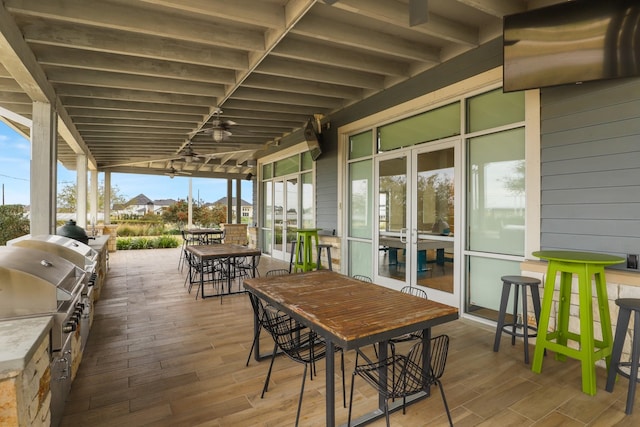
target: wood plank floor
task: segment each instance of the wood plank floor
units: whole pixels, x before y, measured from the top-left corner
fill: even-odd
[[[195,289],[190,295],[183,286],[184,276],[177,269],[179,251],[175,249],[120,251],[111,254],[108,279],[96,307],[96,316],[83,360],[66,405],[62,426],[291,426],[294,422],[303,366],[281,357],[276,360],[269,390],[262,400],[260,396],[269,361],[245,363],[252,337],[252,313],[246,294],[217,299],[195,300]],[[624,415],[627,381],[621,378],[612,394],[604,391],[605,371],[598,368],[597,395],[591,398],[580,391],[580,366],[576,361],[556,362],[551,354],[545,358],[542,374],[533,374],[523,362],[522,343],[512,346],[504,337],[499,354],[492,351],[494,330],[466,319],[434,328],[433,334],[447,333],[451,338],[450,352],[443,384],[456,426],[625,426],[640,425],[640,403],[636,402],[636,413],[630,416]],[[409,407],[405,416],[400,412],[391,415],[392,426],[431,426],[448,425],[439,392]],[[318,376],[306,383],[301,426],[324,426],[324,364],[320,362]],[[376,408],[378,396],[360,379],[354,394],[354,416]],[[348,411],[341,406],[340,381],[336,379],[337,422],[346,422]],[[282,265],[262,256],[260,267],[261,273]],[[348,388],[355,354],[348,351],[346,358]],[[266,336],[262,339],[263,350],[271,350],[273,342]],[[370,425],[384,426],[384,419]]]

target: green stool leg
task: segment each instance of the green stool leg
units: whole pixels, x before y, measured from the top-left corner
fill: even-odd
[[[543,293],[543,297],[539,321],[533,360],[532,365],[532,372],[539,373],[541,372],[544,353],[546,347],[548,330],[555,285],[556,269],[550,264],[548,268],[548,272],[545,281]]]
[[[568,272],[562,271],[560,275],[560,288],[558,309],[557,318],[557,338],[556,343],[566,347],[568,339],[571,295],[572,273]],[[555,359],[561,361],[566,361],[566,355],[556,352]]]
[[[580,332],[580,357],[582,373],[582,391],[587,394],[592,395],[596,395],[596,370],[594,356],[594,352],[593,309],[592,289],[588,266],[585,265],[582,271],[578,273],[579,289],[579,294]]]
[[[302,249],[304,249],[304,243],[300,235],[298,235],[295,244],[295,259],[293,271],[295,273],[297,273],[299,269],[302,269],[302,259],[300,259],[301,255],[301,250],[300,245],[302,245]]]

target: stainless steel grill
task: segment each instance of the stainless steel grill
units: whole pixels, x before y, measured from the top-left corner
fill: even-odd
[[[89,246],[76,240],[66,237],[58,235],[26,235],[19,238],[7,242],[7,246],[13,246],[41,250],[61,257],[74,264],[85,272],[84,286],[81,292],[81,306],[82,310],[79,323],[81,338],[81,348],[83,351],[88,339],[89,331],[93,314],[93,286],[97,278],[96,269],[98,256],[98,252]]]
[[[51,252],[72,262],[77,266],[87,272],[93,272],[95,271],[98,254],[94,249],[87,245],[76,240],[67,237],[56,235],[26,235],[19,238],[8,241],[6,246],[18,246],[32,248]]]
[[[0,320],[7,320],[30,317],[47,316],[53,317],[53,325],[51,335],[51,425],[55,427],[59,424],[64,410],[64,402],[70,390],[73,359],[72,342],[73,335],[81,321],[85,306],[81,301],[81,293],[84,288],[85,272],[73,263],[55,254],[35,249],[16,246],[0,246]]]
[[[65,259],[54,254],[38,250],[15,247],[0,247],[0,319],[6,319],[50,315],[54,317],[54,325],[52,335],[52,349],[56,351],[62,348],[70,333],[76,329],[80,316],[78,310],[82,308],[80,304],[81,293],[85,275],[84,271]]]

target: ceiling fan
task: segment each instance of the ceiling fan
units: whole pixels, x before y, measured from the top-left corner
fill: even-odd
[[[186,171],[176,169],[173,164],[173,161],[170,161],[170,166],[168,170],[163,174],[168,176],[172,179],[177,175],[191,175],[191,173]]]
[[[197,134],[206,134],[211,135],[213,140],[216,142],[220,142],[226,139],[232,135],[230,128],[238,123],[230,120],[223,120],[221,117],[222,111],[219,107],[214,110],[212,122],[210,127],[204,127],[196,131],[190,133],[191,137]]]
[[[207,158],[207,155],[200,154],[194,151],[191,145],[190,141],[177,155],[176,159],[183,159],[187,163],[195,162],[202,158]]]

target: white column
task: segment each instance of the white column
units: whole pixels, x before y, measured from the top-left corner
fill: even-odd
[[[88,163],[87,156],[83,154],[77,154],[76,166],[77,176],[76,214],[76,222],[78,226],[86,229],[87,225],[87,203],[88,181],[87,173],[88,171]]]
[[[227,179],[227,223],[232,224],[233,222],[232,201],[232,181],[231,179]]]
[[[98,170],[90,170],[90,188],[89,193],[90,209],[89,224],[88,222],[90,232],[94,232],[98,219],[98,205],[99,201],[98,178]]]
[[[241,217],[242,219],[241,212],[241,179],[237,178],[236,181],[236,222],[237,224],[241,224]]]
[[[109,171],[105,171],[104,174],[104,225],[110,224],[111,200],[111,174]]]
[[[33,101],[33,116],[31,134],[30,194],[30,231],[31,235],[48,234],[55,234],[56,218],[57,184],[57,145],[56,141],[57,129],[57,115],[51,104],[37,101]]]
[[[192,178],[189,178],[188,200],[188,223],[187,227],[188,229],[193,228],[193,209],[192,188]]]

